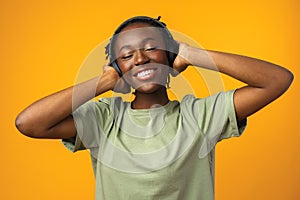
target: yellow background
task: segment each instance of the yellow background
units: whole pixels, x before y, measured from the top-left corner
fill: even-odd
[[[299,67],[300,5],[297,0],[276,0],[268,1],[260,0],[242,1],[238,0],[216,1],[200,0],[164,1],[160,0],[144,1],[131,0],[127,1],[75,1],[1,0],[0,5],[0,37],[1,101],[0,130],[1,136],[0,199],[29,199],[33,200],[60,199],[94,199],[94,180],[88,151],[72,154],[64,148],[58,140],[37,140],[28,138],[18,133],[14,125],[14,119],[20,111],[35,100],[73,84],[79,67],[90,51],[98,44],[110,37],[115,28],[125,19],[137,15],[162,16],[162,21],[166,22],[169,28],[185,33],[197,41],[205,48],[242,54],[263,59],[286,67],[294,73],[295,79],[289,91],[266,108],[249,118],[248,127],[242,137],[224,141],[217,145],[216,170],[216,200],[263,200],[267,199],[278,200],[295,200],[300,199],[299,185],[300,181],[299,118],[300,109],[299,102]],[[226,90],[242,85],[228,77],[224,77]]]

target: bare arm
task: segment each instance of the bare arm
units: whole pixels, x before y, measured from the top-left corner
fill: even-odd
[[[238,119],[241,120],[251,115],[273,101],[285,92],[290,85],[293,79],[292,73],[286,69],[277,65],[264,61],[244,56],[214,51],[209,51],[188,46],[183,44],[181,50],[181,56],[186,59],[177,59],[177,68],[181,71],[185,69],[182,64],[184,60],[186,66],[191,65],[197,66],[213,70],[217,70],[247,84],[247,86],[238,89],[234,95],[234,103]]]
[[[118,74],[113,68],[109,67],[103,75],[69,88],[63,90],[43,98],[35,102],[22,111],[16,118],[16,126],[20,132],[27,136],[37,138],[55,138],[59,139],[72,137],[76,135],[76,129],[72,115],[72,111],[81,105],[94,97],[112,89],[119,78]]]

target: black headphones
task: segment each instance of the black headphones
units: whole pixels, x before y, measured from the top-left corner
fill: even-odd
[[[120,77],[123,75],[121,70],[117,63],[117,59],[113,50],[113,49],[117,35],[121,32],[121,30],[127,26],[132,23],[138,22],[147,23],[155,27],[157,27],[161,28],[163,36],[165,40],[166,52],[170,67],[172,67],[175,59],[178,53],[179,44],[173,39],[173,37],[169,31],[166,27],[166,24],[160,21],[160,16],[156,19],[150,17],[144,16],[137,16],[132,18],[131,18],[122,23],[116,30],[110,40],[110,42],[106,47],[106,51],[105,51],[110,60],[110,66],[112,66],[118,73]]]

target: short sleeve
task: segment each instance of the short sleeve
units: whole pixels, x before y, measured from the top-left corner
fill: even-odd
[[[233,99],[235,90],[225,92],[221,92],[206,98],[196,98],[192,96],[188,97],[187,101],[192,108],[191,112],[191,116],[194,116],[198,124],[198,130],[200,131],[201,139],[201,146],[199,152],[199,157],[202,158],[206,156],[210,152],[214,149],[215,145],[220,141],[227,138],[236,137],[240,136],[243,132],[246,126],[246,118],[242,123],[238,123],[237,121]]]
[[[101,102],[91,101],[84,104],[79,107],[72,113],[76,128],[77,133],[75,138],[63,139],[62,141],[66,148],[73,152],[85,149],[98,148],[100,143],[100,134],[104,132],[104,130],[108,125],[110,121],[111,117],[110,118],[111,113],[108,104]]]
[[[199,117],[198,119],[200,128],[203,134],[210,139],[219,141],[226,138],[237,137],[241,135],[245,129],[247,120],[246,119],[242,122],[238,124],[233,100],[235,89],[227,92],[221,92],[206,98],[199,102]]]
[[[245,129],[247,124],[247,118],[241,121],[237,121],[237,118],[234,103],[234,94],[235,90],[234,90],[227,92],[227,93],[224,98],[226,98],[225,103],[226,101],[226,105],[224,105],[226,110],[226,123],[224,124],[224,128],[220,136],[219,141],[223,139],[225,139],[233,137],[237,137],[241,136]]]

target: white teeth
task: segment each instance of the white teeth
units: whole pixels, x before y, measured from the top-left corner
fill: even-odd
[[[138,73],[137,76],[138,77],[143,77],[147,76],[152,72],[154,71],[151,69],[149,69]]]

